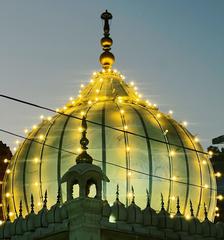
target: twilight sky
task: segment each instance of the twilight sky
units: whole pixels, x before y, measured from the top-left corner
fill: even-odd
[[[203,146],[207,147],[211,142],[212,138],[224,133],[224,113],[223,109],[224,85],[224,0],[218,0],[121,0],[74,0],[19,0],[9,0],[0,2],[0,94],[5,94],[55,109],[64,105],[70,96],[77,96],[80,84],[88,82],[93,71],[101,69],[97,59],[102,51],[99,42],[102,35],[102,23],[99,15],[107,8],[113,15],[111,33],[114,43],[112,50],[116,58],[115,68],[121,71],[126,77],[127,81],[134,81],[145,98],[159,105],[161,111],[168,112],[171,108],[174,112],[174,118],[180,121],[185,120],[189,122],[188,128],[193,134],[197,134]],[[48,117],[49,113],[0,98],[0,128],[24,135],[23,129],[38,123],[41,113]],[[0,132],[0,139],[12,147],[15,145],[16,138]]]

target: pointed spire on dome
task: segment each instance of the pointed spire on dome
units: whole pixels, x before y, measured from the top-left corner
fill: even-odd
[[[191,217],[194,217],[194,212],[192,202],[190,199],[190,207]]]
[[[31,196],[31,213],[34,213],[34,198],[32,193]]]
[[[101,14],[101,18],[104,22],[104,36],[101,40],[101,46],[103,47],[103,51],[104,51],[100,56],[100,62],[104,70],[105,69],[111,69],[112,66],[115,61],[115,59],[114,55],[110,52],[113,41],[109,36],[110,36],[110,29],[109,20],[113,19],[112,18],[112,14],[110,13],[107,10]]]
[[[87,145],[89,144],[89,141],[86,136],[87,132],[87,125],[86,118],[84,115],[82,121],[82,127],[81,125],[82,131],[82,137],[80,141],[80,143],[82,151],[77,157],[76,160],[77,164],[82,163],[88,163],[92,164],[93,159],[92,158],[87,152],[86,150],[88,149]]]
[[[19,213],[19,217],[22,217],[22,200],[20,200]]]

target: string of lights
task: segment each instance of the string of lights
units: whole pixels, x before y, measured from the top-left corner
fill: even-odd
[[[82,119],[82,117],[66,114],[66,113],[55,110],[48,107],[43,106],[36,104],[33,103],[29,101],[26,101],[16,98],[6,95],[2,95],[1,93],[0,97],[4,98],[23,104],[31,106],[37,108],[45,110],[53,113],[62,115],[68,117],[76,119],[81,121]],[[165,144],[167,144],[167,142],[147,136],[142,135],[137,133],[132,132],[127,130],[121,129],[111,126],[97,122],[90,120],[86,119],[87,122],[92,124],[100,126],[104,126],[104,127],[127,134],[129,134],[142,138]],[[170,145],[179,148],[184,148],[184,149],[196,152],[210,156],[213,154],[210,152],[205,152],[197,149],[193,149],[189,147],[183,146],[177,144],[171,143],[168,144]]]
[[[109,162],[106,162],[106,164],[118,167],[128,171],[131,172],[148,176],[162,180],[166,180],[171,181],[182,184],[187,185],[193,186],[195,187],[208,189],[214,191],[216,191],[216,189],[208,187],[207,185],[205,186],[198,185],[193,183],[188,183],[181,181],[177,180],[177,178],[172,177],[171,179],[169,178],[159,176],[152,174],[147,173],[129,168],[127,168],[117,164]],[[14,136],[21,139],[30,141],[43,145],[43,143],[35,139],[26,137],[23,136],[0,128],[0,131],[7,134]],[[76,156],[80,153],[77,153],[67,150],[63,148],[59,149],[58,147],[50,145],[45,143],[44,145],[47,147],[57,150],[60,150],[69,154],[71,154]],[[102,163],[102,161],[98,159],[93,158],[93,160],[97,162]]]

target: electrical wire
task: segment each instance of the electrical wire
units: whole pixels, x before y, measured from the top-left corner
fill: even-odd
[[[81,121],[82,119],[83,118],[72,115],[67,114],[59,111],[59,112],[55,110],[48,107],[47,107],[32,103],[33,102],[26,101],[16,98],[6,95],[2,95],[1,93],[0,97],[8,99],[12,101],[19,102],[19,103],[31,106],[37,108],[52,112],[64,116],[76,119]],[[165,144],[167,144],[167,142],[150,137],[149,137],[139,134],[125,130],[121,129],[115,127],[100,123],[90,120],[86,119],[86,122],[89,123],[100,126],[105,126],[103,127],[107,128],[124,133],[136,136],[142,138]],[[184,146],[172,143],[169,143],[169,145],[174,146],[180,148],[184,148],[184,149],[196,152],[207,155],[210,153],[194,149]]]
[[[200,188],[206,188],[204,187],[196,184],[183,182],[184,181],[175,180],[168,178],[155,175],[146,173],[141,171],[136,170],[129,168],[124,167],[114,163],[108,162],[106,162],[106,164],[121,168],[121,169],[128,170],[135,173],[140,174],[147,176],[148,176],[162,180],[166,180],[170,181],[170,180],[176,183],[192,186]],[[43,145],[43,143],[35,139],[26,137],[0,128],[0,131],[7,134],[14,136],[19,138],[37,143]],[[61,150],[62,151],[76,156],[80,154],[61,148],[63,149],[59,149],[59,148],[48,144],[44,144],[44,146],[57,150]],[[97,162],[102,163],[102,161],[98,159],[93,158],[93,160]],[[216,189],[207,187],[206,189],[214,191],[216,191]]]

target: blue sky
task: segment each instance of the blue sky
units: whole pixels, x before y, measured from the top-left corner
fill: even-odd
[[[112,50],[116,58],[116,68],[123,72],[126,77],[127,81],[135,81],[141,93],[148,99],[158,104],[161,111],[168,112],[171,108],[174,112],[174,118],[178,120],[185,120],[189,122],[189,129],[193,134],[197,134],[205,148],[210,144],[213,137],[223,134],[224,118],[223,103],[224,81],[224,1],[190,0],[119,0],[107,1],[99,0],[95,1],[77,0],[42,0],[38,1],[30,0],[9,0],[0,2],[0,92],[15,97],[53,108],[63,106],[70,96],[77,96],[80,83],[88,83],[92,71],[101,69],[98,60],[101,51],[99,42],[102,35],[102,25],[100,17],[101,12],[107,9],[114,14],[110,32],[114,42]],[[48,115],[48,113],[0,98],[0,127],[19,134],[23,134],[23,129],[28,128],[40,121],[40,114]],[[0,139],[13,147],[16,139],[0,132]]]

